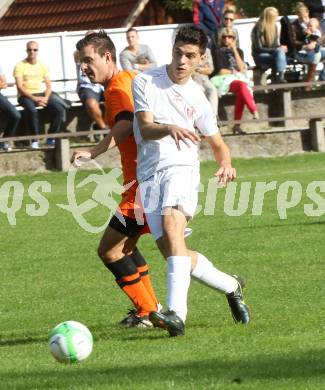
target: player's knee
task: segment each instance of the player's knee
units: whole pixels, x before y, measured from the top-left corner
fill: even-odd
[[[105,244],[101,243],[98,248],[97,251],[97,253],[99,257],[104,263],[108,263],[116,261],[123,257],[120,252],[106,246]]]
[[[170,247],[174,242],[178,241],[180,237],[183,237],[183,234],[180,228],[181,227],[176,226],[171,224],[172,225],[165,225],[163,228],[163,240],[164,244],[166,247]]]

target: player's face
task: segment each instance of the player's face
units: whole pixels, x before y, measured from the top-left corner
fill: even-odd
[[[193,44],[187,44],[183,42],[179,41],[174,44],[173,50],[172,61],[169,67],[171,79],[176,83],[180,84],[184,83],[189,79],[201,62],[203,58],[204,54],[201,54],[198,46]]]
[[[97,53],[92,45],[88,45],[83,48],[80,52],[80,60],[82,72],[87,75],[92,83],[98,83],[105,84],[112,76],[111,72],[113,62],[112,61],[110,52],[105,53],[102,57],[99,53]]]

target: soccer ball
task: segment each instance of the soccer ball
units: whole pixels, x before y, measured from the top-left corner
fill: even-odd
[[[58,362],[69,363],[79,362],[87,358],[92,351],[93,343],[93,338],[88,328],[84,325],[75,321],[67,321],[59,324],[53,328],[50,334],[49,347],[51,353]]]

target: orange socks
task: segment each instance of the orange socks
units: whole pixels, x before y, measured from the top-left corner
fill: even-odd
[[[151,295],[147,290],[146,285],[144,284],[136,266],[133,261],[132,256],[124,256],[123,258],[115,262],[106,264],[105,265],[114,275],[117,283],[130,299],[137,310],[137,314],[140,316],[144,316],[148,315],[150,311],[155,311],[157,307],[156,302]],[[151,289],[153,293],[153,290],[150,282]],[[146,275],[148,278],[150,277]]]
[[[150,276],[149,275],[149,268],[145,260],[140,252],[136,247],[133,252],[130,256],[136,266],[141,278],[141,280],[148,292],[151,296],[157,307],[158,302],[154,289],[152,285]]]

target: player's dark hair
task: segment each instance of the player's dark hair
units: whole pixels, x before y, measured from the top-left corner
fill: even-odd
[[[208,41],[207,37],[203,30],[196,26],[192,25],[187,25],[182,27],[181,27],[176,34],[175,43],[180,42],[180,41],[186,44],[191,44],[196,45],[199,47],[201,55],[205,53],[207,47]]]
[[[112,61],[116,62],[116,49],[114,43],[104,30],[100,30],[99,32],[95,32],[87,35],[82,39],[77,42],[76,47],[78,51],[82,50],[85,46],[92,45],[97,53],[102,57],[106,52],[110,52],[112,57]]]

